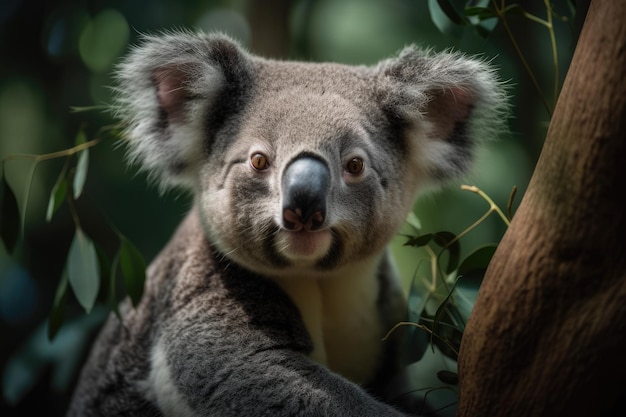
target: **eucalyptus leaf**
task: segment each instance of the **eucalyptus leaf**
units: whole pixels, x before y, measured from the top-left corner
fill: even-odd
[[[476,271],[485,270],[487,267],[497,247],[497,244],[487,244],[478,248],[468,255],[460,264],[458,270],[458,275],[464,276]]]
[[[112,264],[108,258],[104,250],[98,244],[94,243],[94,246],[96,253],[98,261],[98,265],[100,270],[100,277],[110,277],[111,273]]]
[[[434,234],[424,234],[424,235],[413,237],[408,240],[404,245],[404,246],[408,246],[421,247],[426,245],[434,238]]]
[[[416,232],[420,231],[422,227],[421,223],[419,219],[413,211],[410,211],[408,215],[407,216],[406,221]]]
[[[78,153],[78,160],[74,176],[73,185],[73,196],[75,200],[79,198],[82,193],[86,180],[89,162],[89,149],[87,148]]]
[[[453,372],[448,370],[442,370],[437,372],[437,376],[441,382],[452,385],[458,385],[459,380],[457,372]]]
[[[481,21],[480,22],[480,23],[474,26],[477,32],[481,37],[486,38],[491,34],[497,25],[499,20],[495,19],[485,19]]]
[[[53,187],[50,194],[46,215],[46,221],[49,222],[60,206],[65,198],[67,191],[67,179],[61,175]]]
[[[464,275],[459,277],[459,283],[456,287],[453,295],[454,301],[454,305],[458,311],[458,313],[463,321],[466,322],[469,318],[472,311],[478,295],[480,285],[483,274],[473,273],[469,275]]]
[[[123,321],[119,308],[119,303],[121,300],[117,290],[117,271],[119,263],[120,255],[120,251],[118,251],[113,259],[113,260],[108,268],[106,276],[103,271],[103,275],[109,278],[108,287],[107,303],[114,312],[120,321]],[[102,257],[101,262],[102,264]]]
[[[426,284],[419,274],[420,265],[418,264],[415,275],[413,277],[409,291],[407,303],[408,305],[408,322],[418,323],[420,322],[428,300],[429,292]],[[413,363],[419,360],[427,349],[429,344],[429,338],[426,332],[414,326],[407,326],[404,330],[404,343],[412,348],[404,351],[401,360],[406,364]]]
[[[419,322],[424,312],[429,296],[430,291],[428,287],[429,283],[423,279],[420,273],[420,269],[425,260],[420,260],[417,265],[415,274],[413,276],[409,290],[407,303],[408,305],[408,319],[412,322]]]
[[[4,175],[2,181],[2,191],[0,207],[0,235],[8,252],[13,252],[18,239],[20,227],[20,215],[16,197],[6,179],[6,175]]]
[[[455,25],[441,8],[438,0],[428,0],[429,10],[432,22],[437,28],[441,33],[448,33],[452,31]]]
[[[445,273],[449,274],[455,271],[458,265],[460,257],[460,241],[456,239],[456,235],[453,233],[445,231],[441,231],[434,234],[434,242],[444,249],[448,252],[448,261],[445,269]]]
[[[93,242],[84,233],[80,228],[77,228],[69,251],[67,263],[68,279],[75,295],[82,307],[89,313],[94,305],[98,294],[100,283],[100,271],[98,259]]]
[[[456,239],[456,235],[454,233],[446,231],[439,231],[441,232],[436,232],[433,236],[434,242],[441,247],[444,248],[448,246],[450,242]]]
[[[122,271],[126,290],[134,306],[137,306],[141,299],[143,293],[145,278],[145,272],[146,266],[143,257],[139,251],[130,241],[125,238],[122,238],[120,248],[120,266]]]
[[[515,3],[516,4],[511,4],[506,6],[504,10],[506,14],[511,14],[526,15],[527,13],[525,9],[519,4]]]
[[[466,7],[464,11],[466,16],[476,17],[480,20],[498,17],[492,9],[485,7],[481,7],[475,6],[473,7]]]
[[[463,17],[463,12],[465,4],[465,0],[436,0],[437,3],[442,12],[443,12],[450,21],[457,25],[461,25],[465,23]]]
[[[490,8],[478,5],[471,7],[465,7],[465,15],[468,19],[469,22],[480,36],[484,38],[488,37],[493,31],[497,25],[499,20],[498,21],[497,14]]]
[[[436,330],[443,317],[443,315],[449,302],[450,301],[455,290],[456,286],[458,282],[458,278],[452,287],[449,291],[446,297],[437,309],[435,314],[433,323],[432,328],[433,333],[436,333]]]
[[[95,244],[96,252],[100,269],[100,275],[103,281],[102,285],[106,287],[106,303],[122,322],[122,317],[118,307],[121,298],[117,291],[117,266],[119,262],[119,250],[111,262],[104,250],[97,244]]]
[[[78,132],[75,138],[75,145],[80,145],[84,143],[86,143],[87,140],[86,135],[83,129],[81,128]]]
[[[455,304],[458,309],[461,316],[468,319],[475,303],[484,275],[486,269],[497,247],[497,244],[488,244],[480,247],[475,250],[463,260],[459,266],[458,271],[459,276],[454,295]]]

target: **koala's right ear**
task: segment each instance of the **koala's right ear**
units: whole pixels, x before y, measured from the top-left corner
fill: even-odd
[[[448,180],[458,178],[466,173],[471,166],[477,144],[495,137],[504,130],[508,113],[506,85],[500,82],[494,69],[487,62],[458,53],[450,52],[436,53],[409,45],[396,57],[381,62],[378,67],[380,100],[390,120],[402,129],[406,139],[417,149],[417,163],[423,169],[423,182],[436,186]]]
[[[221,126],[229,115],[240,110],[243,95],[250,85],[249,57],[238,44],[226,36],[184,33],[172,33],[158,36],[144,36],[141,44],[133,49],[117,68],[116,75],[117,81],[115,111],[125,125],[125,135],[129,143],[129,155],[131,162],[138,163],[163,185],[192,185],[194,167],[206,156],[214,134]]]

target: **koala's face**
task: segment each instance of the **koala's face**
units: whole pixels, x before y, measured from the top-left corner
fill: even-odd
[[[370,120],[375,115],[341,96],[331,93],[318,94],[295,87],[253,101],[233,137],[224,137],[224,151],[213,155],[201,168],[199,190],[202,211],[212,238],[222,250],[239,263],[260,270],[289,270],[296,268],[332,269],[343,264],[379,253],[404,219],[413,197],[413,191],[403,189],[402,184],[409,180],[401,144],[393,141]]]
[[[193,187],[209,240],[227,257],[256,272],[272,274],[312,271],[326,271],[378,255],[401,225],[421,185],[435,184],[467,171],[477,135],[492,132],[496,124],[485,124],[483,115],[500,112],[504,98],[490,71],[482,63],[451,55],[432,55],[410,48],[397,57],[370,68],[327,64],[310,64],[269,61],[246,54],[233,42],[221,36],[180,34],[148,39],[144,46],[135,50],[120,68],[120,112],[129,125],[131,156],[164,181]]]

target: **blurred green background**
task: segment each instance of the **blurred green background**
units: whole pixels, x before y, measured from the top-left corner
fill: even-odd
[[[354,64],[373,64],[411,43],[442,50],[450,48],[489,58],[510,86],[512,113],[509,134],[492,141],[480,152],[476,168],[467,178],[439,192],[426,194],[414,206],[424,232],[444,230],[459,233],[481,216],[489,207],[475,195],[459,189],[461,182],[478,186],[503,208],[514,185],[519,188],[516,206],[528,183],[546,133],[549,117],[521,66],[501,25],[485,39],[469,28],[453,27],[444,35],[432,22],[428,0],[187,0],[124,1],[86,0],[1,0],[0,15],[0,159],[12,154],[41,154],[71,147],[81,127],[91,140],[100,127],[112,122],[107,112],[70,112],[70,108],[105,104],[111,102],[111,72],[119,58],[142,33],[181,28],[223,31],[238,39],[253,52],[270,57],[316,61],[335,61]],[[3,391],[0,416],[33,414],[62,415],[87,343],[105,314],[99,308],[86,317],[71,299],[66,312],[67,323],[53,343],[47,342],[45,323],[53,302],[55,289],[62,272],[74,229],[67,208],[62,208],[50,224],[44,221],[49,193],[62,166],[62,160],[40,163],[33,178],[27,208],[24,213],[28,174],[33,162],[24,159],[6,161],[5,174],[18,199],[26,223],[25,235],[12,255],[0,245],[0,364]],[[106,247],[118,244],[106,224],[110,222],[137,245],[148,261],[159,251],[189,207],[190,199],[185,193],[173,191],[163,195],[124,161],[124,150],[108,140],[92,149],[87,184],[77,206],[87,232]],[[511,28],[550,101],[554,76],[548,31],[522,17],[510,17]],[[566,72],[584,13],[580,6],[575,19],[557,23],[555,30],[559,47],[560,83]],[[494,216],[461,241],[465,253],[486,242],[497,242],[506,228]],[[407,289],[419,258],[415,249],[403,247],[404,239],[399,237],[392,243]],[[521,2],[526,9],[540,16],[546,15],[543,0]],[[558,15],[571,17],[566,0],[554,4]]]

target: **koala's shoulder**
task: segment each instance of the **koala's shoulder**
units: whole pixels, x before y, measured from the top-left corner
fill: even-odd
[[[198,212],[195,208],[181,224],[170,241],[149,267],[143,306],[162,316],[156,323],[163,323],[180,312],[188,323],[206,330],[214,326],[213,331],[224,332],[223,336],[237,334],[237,328],[246,329],[249,325],[271,334],[276,339],[271,342],[294,345],[299,350],[311,350],[310,340],[294,304],[275,283],[240,267],[224,258],[211,244],[203,231]],[[139,308],[136,314],[142,314]]]

